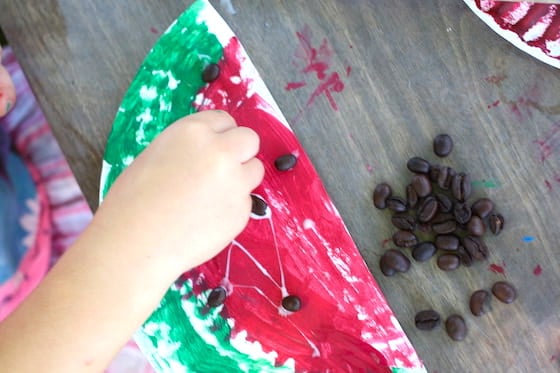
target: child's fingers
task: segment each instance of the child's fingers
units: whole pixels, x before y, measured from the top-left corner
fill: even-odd
[[[255,157],[259,150],[260,143],[260,139],[256,132],[247,127],[236,127],[225,132],[221,135],[225,145],[224,146],[231,151],[239,162],[244,163]]]
[[[257,158],[253,158],[246,162],[243,166],[244,171],[245,175],[245,179],[250,190],[252,190],[259,186],[264,178],[265,170],[263,163]]]
[[[185,118],[190,121],[193,120],[198,122],[207,124],[214,132],[219,133],[224,132],[233,128],[238,127],[234,119],[227,112],[219,110],[209,110],[207,111],[198,112],[189,116]]]

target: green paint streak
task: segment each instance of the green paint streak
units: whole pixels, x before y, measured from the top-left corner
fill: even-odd
[[[395,367],[391,368],[391,370],[392,373],[425,373],[427,372],[425,368],[408,368]]]
[[[128,165],[158,134],[175,121],[195,111],[192,104],[198,91],[205,85],[201,78],[201,72],[207,64],[217,62],[222,58],[223,50],[216,36],[210,33],[205,23],[197,23],[198,14],[207,4],[203,1],[198,0],[164,33],[145,59],[125,96],[117,114],[107,144],[104,160],[111,166],[102,186],[102,192],[104,197],[114,181]],[[138,332],[136,340],[155,368],[160,371],[185,371],[208,372],[212,371],[233,372],[292,371],[286,366],[275,367],[270,361],[248,355],[235,349],[230,342],[231,330],[226,320],[220,316],[216,309],[204,314],[205,296],[181,300],[181,296],[191,289],[185,284],[181,292],[173,288],[168,291],[157,309]],[[203,323],[207,329],[204,336],[208,339],[215,335],[215,345],[209,344],[194,327]],[[186,315],[183,306],[195,310]]]
[[[127,165],[125,160],[134,158],[164,129],[177,120],[195,111],[192,104],[197,93],[205,84],[201,78],[201,72],[207,64],[219,62],[223,53],[222,48],[215,35],[209,34],[206,24],[197,24],[197,16],[206,3],[197,0],[163,35],[147,56],[123,99],[108,139],[104,160],[112,166],[103,189],[104,196],[109,188]]]
[[[497,180],[490,179],[488,180],[485,179],[481,180],[473,180],[472,183],[472,187],[475,188],[488,188],[492,189],[494,188],[498,188],[502,186],[500,182]]]

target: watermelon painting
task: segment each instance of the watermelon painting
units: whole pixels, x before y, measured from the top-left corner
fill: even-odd
[[[124,98],[114,122],[105,153],[101,184],[101,200],[118,176],[164,128],[185,115],[203,110],[220,109],[229,112],[240,125],[253,128],[261,136],[261,149],[258,156],[266,166],[265,180],[253,193],[255,207],[247,228],[214,259],[182,275],[171,287],[158,307],[135,335],[135,340],[158,372],[426,372],[423,366],[359,253],[313,166],[238,40],[223,20],[207,1],[198,0],[170,26],[147,56]],[[209,64],[219,64],[219,78],[211,83],[204,83],[200,75]],[[276,160],[283,155],[293,162],[288,167],[277,167]]]

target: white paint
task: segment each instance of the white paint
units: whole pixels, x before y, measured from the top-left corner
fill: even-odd
[[[130,155],[126,155],[128,156],[123,157],[122,162],[124,166],[128,167],[134,160],[135,159],[134,156]]]
[[[108,175],[110,174],[112,166],[111,164],[104,160],[102,162],[102,168],[100,178],[100,184],[101,186],[99,192],[99,198],[100,204],[102,203],[104,198],[103,191],[107,182]]]
[[[232,0],[220,0],[220,6],[225,9],[225,11],[232,15],[236,15],[236,11],[231,1]]]
[[[230,79],[230,80],[232,83],[237,85],[240,84],[242,80],[241,79],[239,76],[232,76]]]
[[[507,18],[504,19],[508,24],[513,25],[517,24],[521,19],[525,17],[527,13],[532,6],[534,4],[532,4],[528,2],[521,2],[517,4],[516,5],[516,9],[512,12],[508,14]]]
[[[549,26],[556,12],[556,8],[551,6],[549,12],[544,16],[525,33],[522,38],[526,41],[533,41],[538,39],[542,37]]]
[[[168,80],[168,88],[171,90],[175,90],[181,82],[180,80],[177,80],[171,71],[159,70],[154,70],[151,75],[157,75],[162,78],[167,78]]]
[[[560,38],[557,40],[550,40],[546,41],[546,48],[549,50],[550,56],[555,57],[560,57]]]
[[[142,86],[139,93],[140,94],[140,98],[145,101],[151,101],[155,99],[158,95],[157,88],[153,87]]]

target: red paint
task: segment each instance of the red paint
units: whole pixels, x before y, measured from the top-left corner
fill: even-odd
[[[550,359],[550,361],[551,363],[558,359],[558,356],[560,355],[552,355]]]
[[[505,80],[507,76],[504,74],[499,74],[497,75],[491,75],[486,77],[485,80],[486,81],[493,84],[498,85],[500,85],[502,81],[504,81]]]
[[[388,238],[386,239],[385,239],[381,242],[382,248],[385,248],[388,243],[392,241],[392,239]]]
[[[290,82],[286,84],[285,89],[286,90],[288,91],[300,88],[306,85],[306,83],[304,82]]]
[[[151,27],[150,30],[151,33],[155,34],[159,34],[159,30],[154,27]]]
[[[489,265],[488,270],[497,274],[501,274],[505,275],[505,263],[502,263],[502,265],[498,265],[498,264],[493,263]]]
[[[312,41],[312,33],[309,27],[305,26],[301,31],[296,32],[299,46],[295,54],[296,60],[296,66],[300,66],[300,72],[305,75],[314,74],[319,81],[317,86],[310,95],[306,103],[306,108],[311,107],[319,96],[325,96],[330,106],[334,111],[338,111],[338,107],[332,93],[339,93],[344,90],[345,85],[337,71],[331,71],[331,64],[334,53],[327,39],[323,38],[319,46],[315,46]],[[295,86],[293,82],[286,85],[286,90],[302,88],[305,84],[297,84]],[[351,72],[351,66],[346,66],[345,71],[347,77]]]
[[[487,106],[488,110],[489,109],[496,107],[500,104],[500,100],[497,100]]]
[[[254,192],[268,201],[277,201],[288,210],[279,209],[273,204],[271,219],[251,219],[247,227],[236,239],[270,275],[269,278],[238,246],[225,250],[212,260],[181,277],[180,281],[193,280],[195,294],[224,284],[229,253],[230,257],[229,283],[233,292],[226,299],[221,315],[235,319],[231,337],[246,329],[249,341],[258,341],[266,352],[274,351],[278,353],[278,363],[282,364],[289,358],[294,358],[297,371],[325,371],[339,366],[341,371],[372,371],[388,372],[387,364],[394,365],[398,359],[407,367],[416,366],[415,353],[401,329],[392,322],[394,316],[339,216],[333,209],[331,202],[313,166],[292,131],[277,120],[267,102],[256,94],[247,98],[249,79],[234,85],[228,77],[242,75],[240,69],[244,56],[237,39],[233,37],[224,49],[220,78],[202,90],[204,106],[198,106],[197,110],[218,109],[228,111],[239,124],[252,128],[261,136],[260,158],[265,166],[265,180]],[[281,267],[284,271],[286,290],[302,299],[302,310],[287,316],[279,316],[278,307],[281,303],[282,295],[278,285],[281,281]],[[274,159],[287,152],[298,155],[298,165],[288,173],[281,173],[274,168]],[[335,255],[358,281],[349,283],[330,256]],[[368,317],[358,319],[356,305],[362,306]],[[317,225],[312,230],[304,221],[312,221]],[[394,345],[385,344],[391,340],[402,340]],[[308,52],[317,55],[323,53],[321,49]],[[379,352],[370,345],[379,342]],[[315,352],[309,341],[317,347],[319,357]],[[371,333],[371,337],[361,337],[364,333]],[[318,75],[325,71],[317,70]]]
[[[549,131],[542,137],[534,140],[533,143],[537,145],[538,155],[538,160],[542,163],[550,157],[557,149],[560,145],[560,122],[554,124],[552,129]]]
[[[550,191],[552,190],[552,186],[550,182],[547,180],[545,180],[545,184],[548,190]]]
[[[542,273],[542,269],[540,265],[541,264],[537,264],[534,269],[533,272],[534,275],[536,276],[540,276]]]
[[[373,167],[368,163],[367,165],[366,163],[366,167],[367,171],[371,173],[373,171]]]

